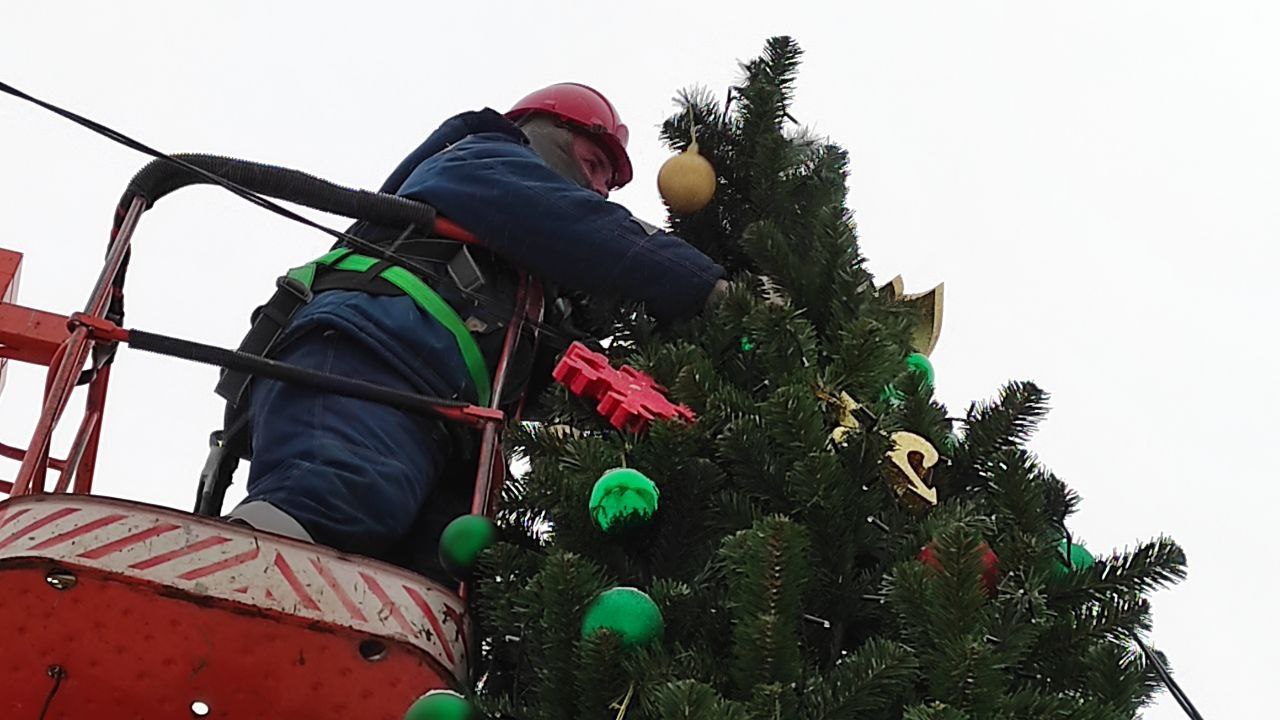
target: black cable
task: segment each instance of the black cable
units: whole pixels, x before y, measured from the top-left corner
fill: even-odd
[[[1152,649],[1143,642],[1136,632],[1130,632],[1131,637],[1139,647],[1147,660],[1155,669],[1158,676],[1183,711],[1193,720],[1203,720],[1203,717],[1195,707],[1190,699],[1180,687]]]
[[[185,161],[157,150],[120,132],[78,114],[32,96],[0,80],[0,91],[27,101],[100,134],[131,149],[174,164],[205,179],[262,208],[317,230],[364,251],[403,266],[424,277],[440,282],[446,281],[444,276],[413,260],[358,237],[326,226],[311,220],[237,184]],[[477,309],[500,323],[509,320],[509,313],[487,307],[497,303],[494,299],[477,292],[458,287],[462,294],[477,303]],[[560,349],[567,349],[573,340],[554,327],[539,320],[527,318],[525,324],[536,328]]]
[[[52,701],[58,691],[63,680],[66,676],[66,672],[60,665],[51,665],[47,670],[47,674],[53,678],[54,682],[46,699],[37,720],[45,720]]]

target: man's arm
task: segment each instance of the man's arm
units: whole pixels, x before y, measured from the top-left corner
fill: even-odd
[[[722,267],[681,239],[640,222],[624,208],[570,182],[548,168],[531,150],[499,134],[471,136],[421,163],[399,189],[398,194],[430,203],[446,216],[470,230],[491,249],[537,275],[566,287],[592,292],[618,294],[645,302],[648,309],[660,318],[684,318],[699,313],[716,292],[725,273]]]

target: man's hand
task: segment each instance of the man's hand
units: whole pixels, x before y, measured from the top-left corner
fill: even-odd
[[[766,304],[773,307],[784,308],[788,306],[789,301],[784,291],[768,276],[761,275],[757,278]],[[725,279],[718,279],[712,288],[705,303],[704,311],[708,312],[714,309],[723,299],[727,295],[729,284]]]
[[[714,309],[723,299],[727,295],[729,286],[727,281],[723,279],[718,279],[709,293],[704,306],[704,311],[708,312]]]

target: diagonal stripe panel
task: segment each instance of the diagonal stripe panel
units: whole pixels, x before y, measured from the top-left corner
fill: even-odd
[[[22,537],[34,533],[42,528],[59,520],[79,512],[79,508],[65,507],[56,510],[41,518],[19,529],[3,539],[0,539],[0,549],[7,547]]]
[[[212,536],[186,546],[142,560],[129,566],[133,570],[146,570],[161,566],[170,562],[231,541],[228,537]]]
[[[163,523],[136,532],[119,539],[103,544],[80,553],[78,557],[94,560],[102,558],[113,553],[125,550],[138,544],[147,541],[178,529],[179,525],[171,523]]]
[[[413,636],[417,634],[415,630],[404,615],[397,603],[392,602],[384,588],[380,585],[376,579],[365,572],[358,573],[374,595],[382,604],[383,611],[388,612],[406,634]]]
[[[33,545],[29,549],[34,551],[52,548],[88,534],[99,529],[113,524],[125,518],[124,514],[111,514],[73,528]]]
[[[260,553],[260,548],[256,546],[237,555],[223,559],[213,563],[193,569],[178,575],[181,580],[195,580],[206,577],[225,570],[243,565],[257,558]]]
[[[424,598],[412,586],[402,586],[406,593],[428,620],[436,636],[439,640],[451,665],[455,662],[454,657],[443,629],[438,619]]]
[[[295,594],[303,604],[303,606],[318,612],[321,608],[299,580],[293,569],[281,553],[277,551],[273,563]]]
[[[15,512],[8,514],[2,522],[0,522],[0,528],[2,528],[17,520],[28,513],[31,510],[28,508],[18,508]]]
[[[359,622],[367,622],[367,618],[338,581],[330,568],[317,557],[313,557],[310,562],[325,583],[334,593],[350,616]]]

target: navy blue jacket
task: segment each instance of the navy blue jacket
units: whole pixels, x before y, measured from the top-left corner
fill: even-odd
[[[382,189],[434,205],[442,214],[475,234],[492,251],[540,278],[568,289],[619,295],[644,302],[649,312],[662,319],[689,317],[700,311],[715,281],[724,276],[724,270],[704,254],[677,237],[639,222],[623,207],[569,181],[550,169],[533,151],[518,128],[493,110],[462,114],[447,121],[400,165]]]
[[[380,189],[427,203],[477,236],[490,250],[511,264],[565,289],[613,295],[644,301],[648,311],[663,320],[689,317],[701,310],[716,280],[724,276],[724,269],[681,239],[637,221],[627,210],[558,175],[541,161],[518,128],[495,111],[488,109],[454,116],[433,133],[399,165]],[[451,397],[470,395],[468,380],[452,337],[437,321],[419,312],[406,296],[391,297],[334,289],[319,295],[296,315],[280,345],[314,329],[337,329],[373,350],[423,392]]]

